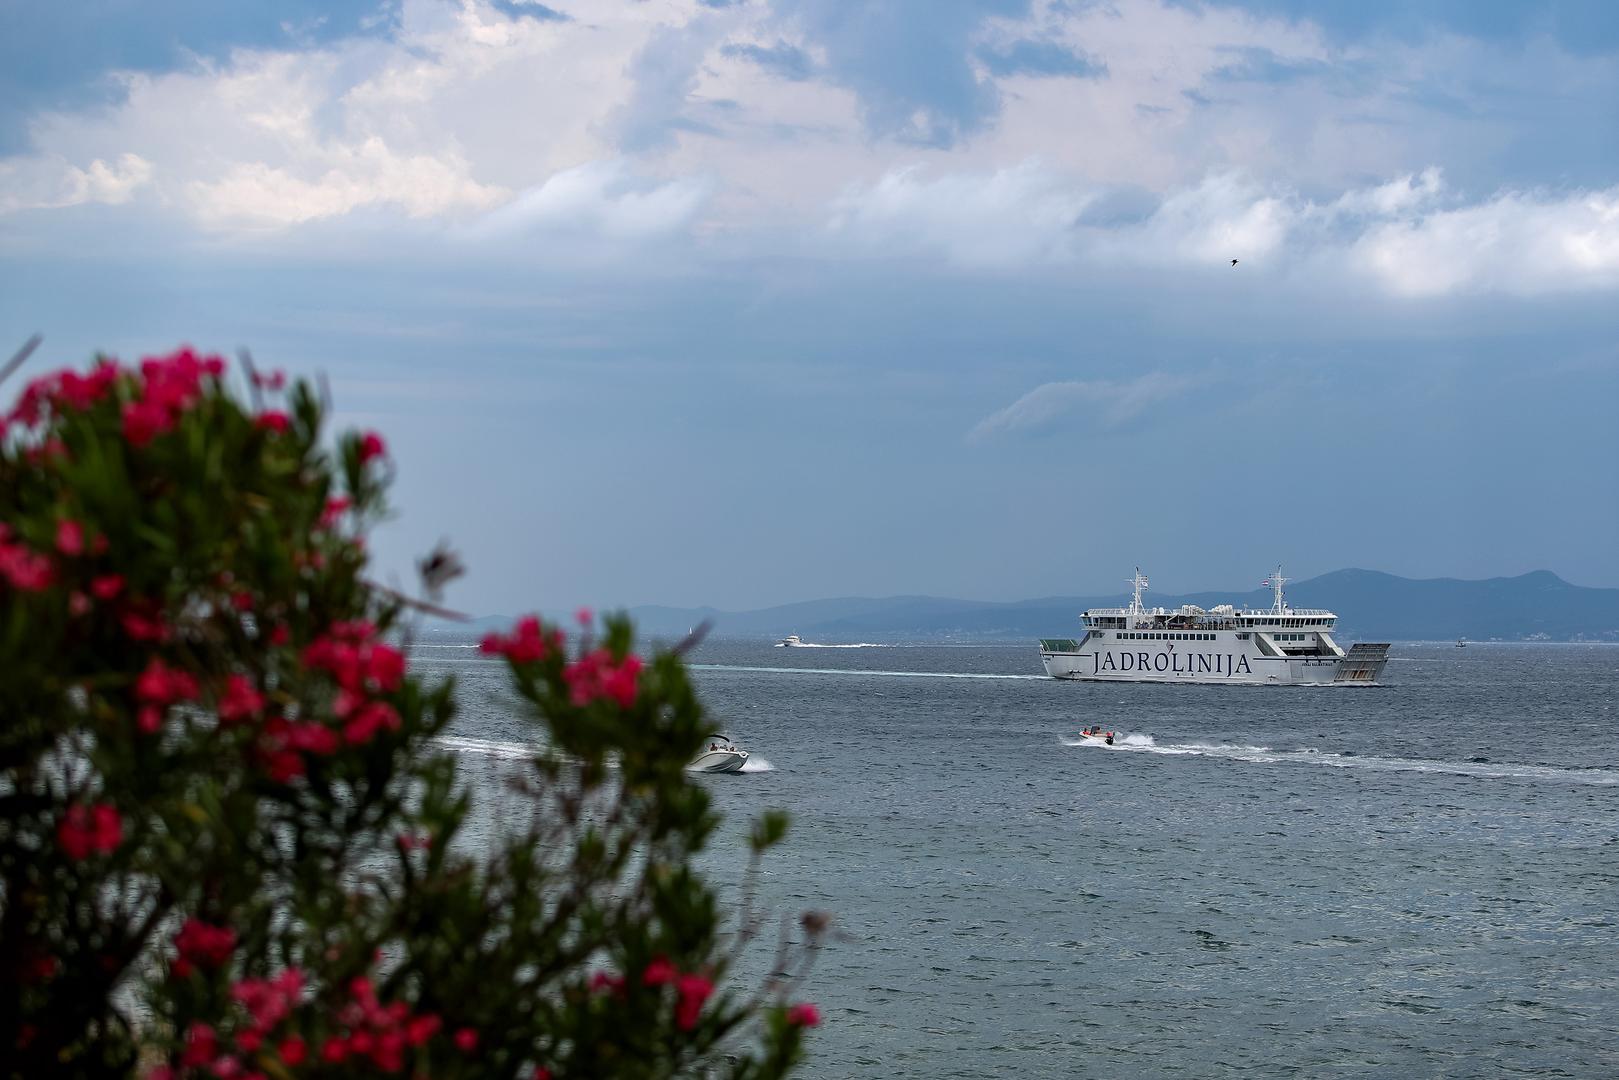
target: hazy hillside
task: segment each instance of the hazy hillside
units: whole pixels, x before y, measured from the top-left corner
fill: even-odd
[[[1371,570],[1345,569],[1289,585],[1287,596],[1291,606],[1331,608],[1340,615],[1340,638],[1365,640],[1530,639],[1619,641],[1619,589],[1586,588],[1565,582],[1549,571],[1478,581],[1450,579],[1413,580]],[[1091,606],[1116,606],[1128,601],[1122,594],[1102,596],[1044,598],[1006,603],[989,603],[920,596],[827,599],[741,612],[647,606],[631,612],[646,631],[663,636],[679,635],[706,618],[713,622],[715,635],[734,637],[780,637],[793,632],[810,641],[842,642],[869,641],[1015,639],[1076,634],[1078,612]],[[1268,608],[1272,595],[1264,588],[1245,593],[1147,594],[1148,604],[1170,606],[1193,603],[1207,607],[1228,602]]]

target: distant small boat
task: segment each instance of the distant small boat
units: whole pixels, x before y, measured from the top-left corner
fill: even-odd
[[[722,735],[713,735],[707,741],[706,747],[687,766],[687,771],[705,773],[733,773],[741,771],[748,759],[750,753],[735,746],[729,739]]]
[[[1116,735],[1115,731],[1105,731],[1097,724],[1080,731],[1080,737],[1087,743],[1101,743],[1105,745],[1114,745]]]
[[[1463,648],[1467,647],[1467,643],[1465,638],[1460,638],[1456,641],[1455,646],[1457,648]]]
[[[799,636],[795,634],[791,634],[778,642],[776,647],[799,647],[804,644]]]

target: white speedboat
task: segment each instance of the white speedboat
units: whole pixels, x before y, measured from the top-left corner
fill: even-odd
[[[791,634],[778,642],[776,647],[798,647],[803,645],[801,638],[795,634]]]
[[[1090,744],[1113,745],[1117,734],[1113,731],[1105,731],[1097,724],[1080,731],[1079,736],[1083,743]]]
[[[688,771],[704,773],[733,773],[741,771],[749,756],[748,752],[737,747],[723,736],[716,735],[708,738],[705,742],[704,747],[687,767]]]

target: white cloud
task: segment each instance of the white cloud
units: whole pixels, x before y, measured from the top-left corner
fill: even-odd
[[[968,442],[980,442],[1011,433],[1047,429],[1062,419],[1076,413],[1091,413],[1098,424],[1105,428],[1116,427],[1133,419],[1154,404],[1185,392],[1202,383],[1200,378],[1149,372],[1131,381],[1061,381],[1042,384],[1009,405],[984,418],[967,434]]]
[[[105,204],[128,216],[177,215],[205,231],[271,234],[359,213],[473,224],[451,236],[570,230],[626,240],[725,232],[723,250],[747,256],[802,244],[830,257],[930,256],[963,268],[1207,267],[1235,257],[1258,271],[1337,287],[1357,280],[1408,298],[1459,292],[1535,293],[1615,287],[1615,190],[1505,192],[1473,202],[1447,187],[1427,142],[1453,147],[1502,135],[1467,125],[1488,110],[1422,110],[1423,93],[1480,101],[1475,72],[1490,69],[1515,87],[1535,79],[1571,100],[1599,100],[1613,72],[1545,47],[1502,58],[1485,45],[1448,39],[1371,50],[1334,44],[1311,22],[1260,18],[1238,10],[1146,0],[1083,6],[1041,0],[1027,18],[988,20],[983,41],[1044,40],[1097,58],[1105,78],[1006,78],[996,85],[1001,111],[950,150],[917,148],[867,133],[859,93],[822,77],[784,79],[727,45],[782,42],[828,65],[811,25],[754,3],[716,11],[678,0],[626,4],[557,0],[571,20],[522,18],[485,0],[401,0],[376,35],[314,47],[246,50],[166,74],[122,76],[126,97],[114,106],[34,117],[31,152],[0,161],[0,213]]]
[[[1352,251],[1357,266],[1395,294],[1408,297],[1427,297],[1459,292],[1501,292],[1523,295],[1619,287],[1619,188],[1614,188],[1559,198],[1511,191],[1479,204],[1443,210],[1373,227],[1354,243]]]
[[[622,159],[587,163],[558,173],[484,217],[474,228],[476,235],[493,237],[538,229],[595,232],[611,237],[631,239],[658,236],[688,227],[710,192],[708,182],[690,177],[662,182],[634,175]]]
[[[939,251],[954,263],[971,266],[1015,265],[1069,257],[1072,228],[1092,197],[1034,162],[985,174],[956,174],[930,178],[917,166],[889,172],[868,189],[852,189],[834,203],[829,228],[861,247],[878,252],[892,252],[896,244]]]
[[[375,135],[359,144],[329,147],[301,171],[270,166],[260,162],[234,164],[216,181],[193,181],[186,190],[195,213],[204,224],[215,227],[277,228],[345,214],[357,209],[374,206],[393,206],[413,218],[426,218],[461,210],[486,208],[507,195],[502,189],[477,183],[467,175],[467,164],[456,156],[398,155]]]
[[[116,205],[128,202],[138,188],[151,181],[153,164],[136,154],[127,152],[119,155],[113,165],[98,157],[82,168],[57,159],[35,159],[18,162],[0,162],[0,213],[31,209],[55,209],[94,203]]]

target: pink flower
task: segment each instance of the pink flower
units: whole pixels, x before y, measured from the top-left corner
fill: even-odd
[[[597,649],[564,668],[563,677],[570,687],[570,699],[575,705],[584,706],[602,698],[610,699],[627,709],[633,705],[637,695],[637,680],[643,662],[632,654],[616,664],[610,652],[605,649]]]
[[[317,722],[311,721],[289,726],[286,737],[288,746],[294,749],[306,751],[321,756],[328,756],[336,752],[339,746],[337,735],[333,730]]]
[[[125,608],[120,614],[120,621],[127,636],[136,641],[150,641],[159,642],[168,641],[171,631],[163,619],[163,613],[158,606],[150,602],[142,602]]]
[[[370,742],[381,729],[396,731],[402,726],[399,714],[392,706],[382,702],[369,702],[359,708],[344,725],[344,738],[350,745],[360,745]]]
[[[587,606],[582,606],[575,611],[575,620],[583,627],[587,628],[591,626],[594,620],[594,615],[592,609]]]
[[[338,522],[343,514],[352,506],[352,500],[346,496],[335,496],[327,499],[324,509],[319,519],[319,525],[323,528],[330,528]]]
[[[91,592],[96,598],[104,601],[112,599],[124,588],[125,579],[119,574],[109,574],[92,578],[90,585]]]
[[[218,701],[217,711],[221,723],[228,724],[250,719],[261,713],[266,700],[247,677],[234,673],[227,676],[225,689]]]
[[[821,1018],[818,1008],[813,1003],[800,1003],[792,1006],[787,1010],[786,1020],[789,1025],[794,1027],[811,1028],[819,1025]]]
[[[674,966],[666,957],[658,956],[649,963],[643,973],[643,985],[650,987],[665,985],[674,983],[678,976],[677,970]]]
[[[290,640],[290,629],[285,623],[278,623],[272,629],[269,636],[269,644],[276,647],[285,646]]]
[[[463,1053],[470,1054],[478,1047],[479,1035],[477,1031],[470,1027],[464,1027],[457,1030],[453,1036],[454,1043]]]
[[[321,1048],[320,1055],[323,1061],[330,1063],[340,1063],[348,1056],[349,1047],[346,1041],[340,1036],[333,1036],[326,1039]]]
[[[366,649],[362,655],[365,666],[366,681],[369,688],[376,692],[390,692],[397,690],[402,681],[407,668],[406,660],[399,650],[384,644],[375,644]]]
[[[75,557],[83,553],[85,547],[83,529],[81,523],[68,519],[58,523],[55,541],[57,550],[65,556]]]
[[[410,1019],[406,1025],[405,1034],[407,1043],[411,1046],[420,1046],[437,1033],[442,1025],[442,1020],[435,1014],[425,1014]]]
[[[214,926],[192,917],[186,920],[174,939],[174,944],[181,959],[192,964],[217,968],[229,960],[237,941],[237,935],[230,928]]]
[[[625,980],[620,976],[604,971],[597,971],[592,974],[589,984],[590,988],[593,992],[621,992],[625,984]]]
[[[185,1048],[181,1057],[181,1065],[187,1069],[211,1064],[218,1054],[217,1037],[212,1027],[202,1023],[192,1023],[187,1031],[185,1038]]]
[[[0,577],[10,582],[13,588],[23,592],[37,592],[49,588],[54,578],[53,564],[46,556],[33,552],[19,543],[13,544],[0,541]]]
[[[294,1067],[303,1063],[307,1055],[307,1046],[302,1038],[294,1036],[281,1041],[277,1049],[278,1053],[281,1059],[286,1065]]]
[[[277,410],[269,410],[258,415],[255,420],[255,425],[260,428],[278,434],[285,434],[290,430],[291,422],[287,414]]]
[[[386,455],[386,446],[381,436],[370,430],[361,436],[358,453],[360,463],[365,464],[377,457]]]
[[[286,784],[303,775],[306,770],[305,763],[300,755],[289,750],[273,750],[262,752],[262,760],[267,774],[275,783]]]
[[[285,386],[285,373],[279,370],[273,370],[267,373],[255,370],[252,375],[252,381],[255,386],[273,391],[280,391]]]
[[[137,699],[144,703],[162,707],[181,701],[195,700],[199,693],[197,681],[191,674],[182,670],[168,667],[159,657],[152,657],[143,671],[136,679],[134,688]]]
[[[699,1019],[702,1007],[713,991],[713,983],[708,979],[696,973],[679,977],[675,985],[679,996],[675,1017],[676,1023],[681,1030],[690,1031],[695,1027]]]
[[[90,855],[112,853],[120,844],[123,836],[121,816],[111,804],[100,803],[89,806],[76,804],[68,809],[57,829],[58,842],[64,853],[73,861],[81,861]]]
[[[165,433],[173,427],[173,421],[168,410],[160,405],[147,401],[136,401],[125,405],[122,412],[124,438],[134,447],[141,448],[152,442],[157,436]]]

